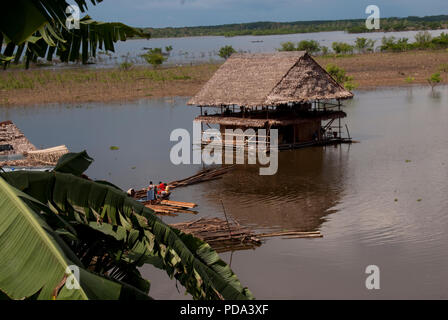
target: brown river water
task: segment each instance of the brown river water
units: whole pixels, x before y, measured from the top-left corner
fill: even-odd
[[[171,200],[198,202],[199,217],[224,217],[221,200],[224,204],[227,214],[257,231],[293,229],[321,231],[324,237],[319,239],[269,239],[257,249],[222,254],[244,285],[249,287],[257,299],[313,299],[448,298],[448,87],[439,87],[433,93],[429,87],[355,92],[356,98],[346,104],[347,122],[351,134],[359,143],[334,147],[317,147],[279,153],[279,170],[275,176],[260,176],[256,165],[241,165],[222,179],[175,190]],[[87,173],[93,178],[108,180],[124,188],[145,186],[150,180],[173,180],[193,175],[201,166],[170,164],[169,153],[174,143],[169,141],[169,133],[176,128],[192,129],[192,120],[199,110],[186,106],[187,98],[169,98],[117,104],[50,105],[35,107],[0,107],[0,120],[12,119],[36,146],[44,148],[65,143],[71,151],[86,150],[96,160]],[[164,299],[183,299],[189,297],[177,292],[175,282],[149,265],[141,271],[152,283],[151,296]],[[380,290],[367,290],[365,269],[369,264],[380,267]],[[168,217],[163,219],[169,223],[191,220],[191,215],[176,218]],[[110,150],[110,146],[118,146],[120,150]]]

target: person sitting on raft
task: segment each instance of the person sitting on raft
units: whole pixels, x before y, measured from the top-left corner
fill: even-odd
[[[169,193],[169,187],[167,183],[165,183],[159,182],[159,186],[158,186],[159,191],[158,193],[159,197],[162,197]]]

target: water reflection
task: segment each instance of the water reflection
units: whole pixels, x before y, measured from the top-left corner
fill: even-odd
[[[279,153],[279,170],[275,176],[259,176],[258,166],[246,165],[238,166],[221,180],[217,182],[205,197],[209,203],[220,203],[220,199],[223,200],[227,212],[240,222],[251,226],[256,229],[295,229],[305,231],[317,230],[325,220],[326,215],[333,212],[332,208],[339,202],[344,188],[344,179],[348,154],[348,149],[343,150],[337,147],[317,148],[312,148],[283,152]]]

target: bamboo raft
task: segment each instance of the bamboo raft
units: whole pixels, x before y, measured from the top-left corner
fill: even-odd
[[[199,212],[191,210],[197,206],[195,203],[166,200],[170,194],[169,192],[165,198],[159,199],[152,203],[148,202],[144,202],[144,205],[154,211],[156,214],[170,216],[176,216],[180,213],[196,214]],[[200,172],[190,177],[180,180],[172,181],[167,184],[171,190],[176,188],[213,180],[220,179],[223,175],[231,170],[235,166],[229,166],[221,168],[200,170]],[[146,199],[147,195],[147,189],[136,190],[134,198],[138,200]]]
[[[206,169],[202,170],[196,174],[187,178],[170,182],[166,185],[172,190],[179,187],[182,187],[213,180],[220,179],[223,175],[227,173],[234,168],[234,165],[225,167],[213,169]],[[136,190],[135,197],[137,199],[142,199],[146,197],[146,189]]]
[[[198,212],[190,209],[194,209],[197,205],[193,203],[187,202],[174,201],[166,200],[162,200],[154,204],[147,202],[142,202],[146,207],[154,211],[157,215],[174,216],[178,216],[179,213],[183,213],[196,215]]]
[[[262,245],[262,239],[274,237],[282,237],[282,239],[317,238],[321,238],[324,236],[318,231],[301,231],[293,230],[277,232],[257,234],[248,228],[241,226],[236,220],[230,221],[217,218],[210,218],[208,219],[202,218],[195,221],[181,223],[171,224],[171,226],[185,233],[190,234],[206,242],[215,250],[219,253],[223,252],[254,249]]]
[[[218,252],[234,251],[239,250],[253,249],[261,245],[261,242],[252,231],[245,227],[241,227],[237,222],[230,222],[217,218],[208,219],[202,218],[198,220],[190,222],[173,224],[171,226],[185,233],[190,234],[208,243],[212,248]]]
[[[206,169],[202,170],[198,173],[190,177],[180,180],[173,181],[168,183],[171,189],[195,184],[222,178],[222,174],[223,175],[227,173],[234,168],[234,165],[213,169]]]

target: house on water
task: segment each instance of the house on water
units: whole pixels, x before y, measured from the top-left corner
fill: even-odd
[[[205,85],[187,104],[200,107],[201,113],[194,121],[201,123],[202,132],[205,126],[219,125],[222,140],[235,138],[225,136],[225,129],[266,129],[266,138],[269,142],[270,130],[277,129],[279,149],[292,149],[306,146],[332,144],[352,141],[347,126],[342,125],[341,119],[346,117],[346,113],[341,110],[342,100],[352,98],[353,94],[339,84],[309,55],[304,51],[291,52],[264,53],[254,54],[234,54],[223,64]],[[252,136],[245,135],[246,143],[253,139],[257,139],[257,132]],[[203,145],[209,142],[207,136],[201,134]]]
[[[0,124],[0,171],[26,170],[35,169],[44,170],[55,166],[60,157],[68,152],[68,148],[64,145],[46,149],[39,150],[32,144],[18,127],[12,121],[2,121]]]

